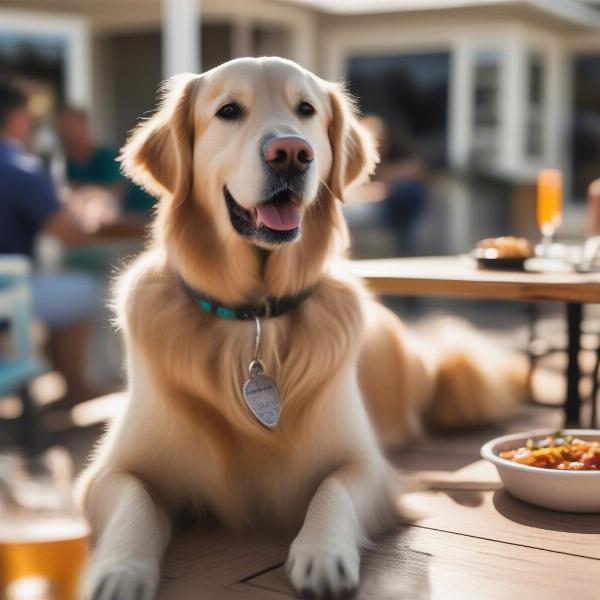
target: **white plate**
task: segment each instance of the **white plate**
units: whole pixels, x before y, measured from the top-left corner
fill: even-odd
[[[481,456],[495,465],[504,486],[514,496],[526,502],[543,507],[561,511],[585,513],[600,512],[600,471],[566,471],[527,466],[499,457],[500,452],[514,449],[524,446],[529,438],[541,439],[550,434],[549,430],[536,430],[496,438],[483,445],[481,449]],[[562,433],[586,440],[600,441],[600,430],[567,429]]]

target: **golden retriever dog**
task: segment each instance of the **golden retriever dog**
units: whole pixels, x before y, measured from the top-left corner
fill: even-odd
[[[86,580],[85,595],[89,600],[144,600],[154,597],[159,581],[161,558],[170,537],[172,519],[181,509],[209,510],[227,527],[261,526],[297,532],[287,559],[287,572],[295,590],[319,597],[341,597],[359,584],[360,551],[371,537],[393,524],[396,489],[381,444],[399,444],[418,434],[425,424],[452,426],[492,421],[505,414],[515,395],[509,375],[480,349],[476,334],[445,334],[432,345],[413,339],[394,315],[377,303],[343,266],[349,238],[339,205],[349,187],[366,180],[378,158],[371,138],[356,118],[353,105],[339,85],[326,82],[290,61],[274,58],[235,60],[201,75],[181,75],[168,82],[160,109],[135,131],[121,154],[125,173],[160,199],[149,247],[119,279],[115,306],[127,353],[128,393],[123,412],[112,424],[81,481],[81,497],[94,532],[95,550]],[[268,395],[264,406],[245,399],[257,390]],[[265,387],[248,391],[245,382],[260,376]]]

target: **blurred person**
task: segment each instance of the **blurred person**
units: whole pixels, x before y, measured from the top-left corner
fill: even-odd
[[[600,179],[597,179],[590,184],[588,188],[587,203],[587,211],[585,225],[586,233],[593,236],[600,235]]]
[[[69,212],[60,204],[50,177],[41,160],[26,151],[32,132],[32,118],[27,107],[27,98],[19,89],[8,83],[0,81],[0,206],[0,254],[18,254],[32,257],[35,239],[40,234],[50,234],[67,246],[76,246],[86,242],[87,237]],[[50,328],[50,352],[55,368],[65,376],[68,386],[68,403],[92,397],[83,376],[90,321],[97,313],[102,288],[94,278],[78,273],[57,273],[46,275],[33,274],[32,283],[34,314]]]
[[[427,191],[425,183],[425,166],[415,153],[408,131],[403,131],[397,136],[395,153],[385,123],[381,118],[371,115],[363,118],[362,123],[373,135],[377,143],[380,156],[380,161],[373,177],[374,181],[384,184],[384,206],[386,223],[390,225],[396,234],[396,251],[398,255],[414,255],[416,250],[416,233],[418,222],[425,211],[427,203]]]
[[[124,212],[121,219],[135,227],[135,224],[145,225],[149,218],[155,200],[139,187],[122,178],[118,161],[118,151],[114,148],[97,144],[93,137],[87,113],[81,109],[73,107],[64,107],[59,114],[58,126],[59,134],[66,157],[66,175],[68,184],[80,198],[85,194],[93,200],[94,196],[104,205],[108,216],[101,221],[100,225],[117,220],[113,210],[116,206]]]

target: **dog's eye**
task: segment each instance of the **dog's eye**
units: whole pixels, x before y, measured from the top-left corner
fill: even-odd
[[[315,109],[309,102],[303,101],[298,105],[297,110],[298,114],[303,117],[309,117],[315,114]]]
[[[243,115],[243,107],[236,103],[229,103],[224,105],[217,111],[216,116],[224,120],[236,120],[240,119]]]

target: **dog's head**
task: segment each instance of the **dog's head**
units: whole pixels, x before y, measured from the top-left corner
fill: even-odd
[[[359,182],[370,173],[377,159],[372,139],[356,118],[352,103],[338,85],[325,82],[292,62],[275,58],[233,60],[200,76],[182,75],[167,82],[163,103],[157,113],[137,129],[123,150],[122,156],[125,172],[152,193],[176,204],[191,201],[208,205],[218,231],[223,237],[234,233],[257,245],[271,249],[297,240],[301,236],[303,216],[324,188],[341,200],[348,187]]]

